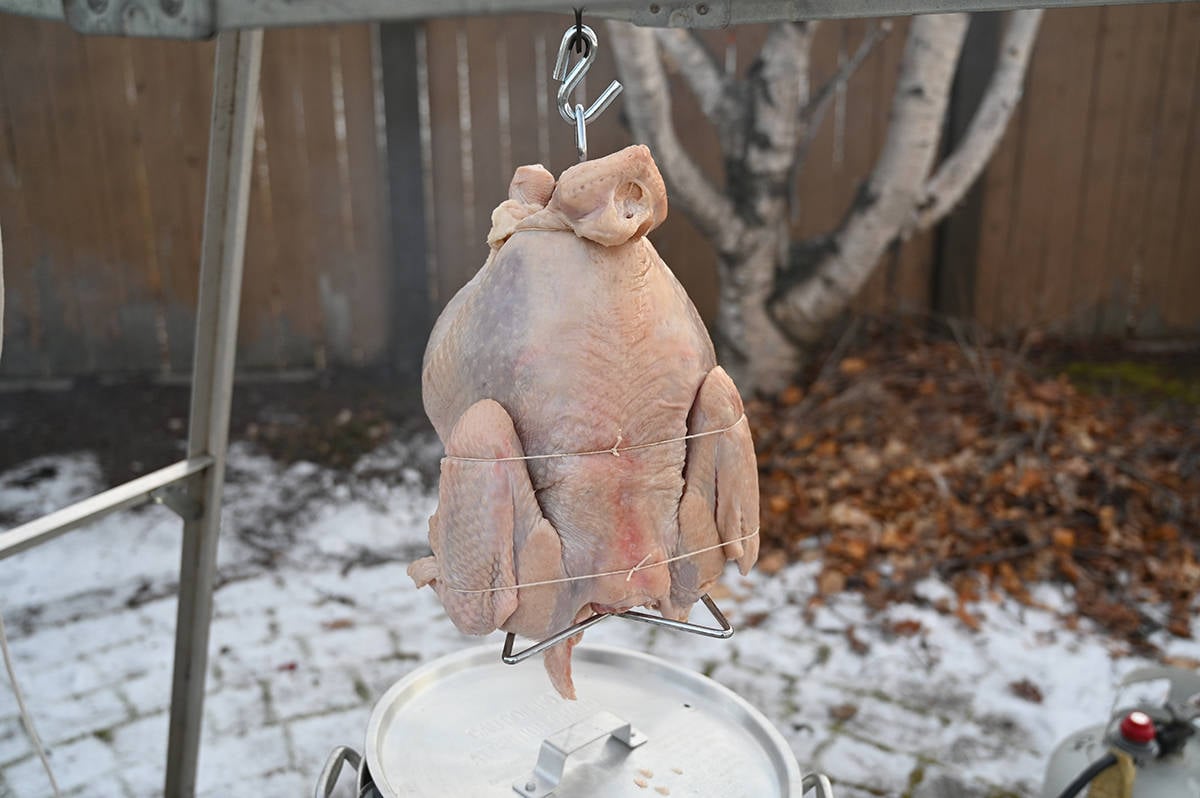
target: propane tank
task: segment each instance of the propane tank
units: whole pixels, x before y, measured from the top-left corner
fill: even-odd
[[[1122,681],[1123,688],[1142,682],[1166,679],[1170,686],[1166,700],[1156,705],[1141,703],[1135,706],[1115,707],[1108,723],[1095,725],[1072,734],[1057,746],[1049,760],[1041,798],[1057,798],[1097,761],[1112,753],[1132,761],[1133,781],[1131,789],[1124,780],[1119,792],[1105,791],[1104,796],[1114,795],[1120,798],[1200,798],[1200,729],[1196,726],[1200,715],[1200,674],[1175,668],[1152,667],[1136,670]],[[1089,786],[1083,786],[1074,795],[1089,797]],[[1116,783],[1117,779],[1110,779],[1105,785]]]

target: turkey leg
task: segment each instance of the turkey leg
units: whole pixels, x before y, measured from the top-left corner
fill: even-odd
[[[472,404],[456,423],[446,444],[447,457],[442,461],[438,510],[430,520],[430,540],[433,555],[413,562],[407,571],[419,587],[432,585],[453,623],[466,634],[484,635],[499,628],[533,638],[542,638],[574,622],[577,600],[574,583],[541,584],[517,589],[516,585],[564,579],[560,535],[542,513],[535,496],[525,461],[518,459],[525,455],[510,416],[499,403],[487,398]],[[566,697],[575,697],[570,675],[570,649],[578,638],[545,652],[545,664],[554,686]]]

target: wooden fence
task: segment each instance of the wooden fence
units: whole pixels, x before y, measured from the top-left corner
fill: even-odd
[[[62,25],[3,15],[0,20],[0,219],[3,226],[8,308],[2,374],[37,376],[125,372],[187,373],[190,368],[211,93],[212,44],[81,37]],[[386,349],[388,253],[380,128],[376,117],[373,32],[368,26],[271,31],[264,46],[261,110],[257,128],[240,335],[242,365],[275,369],[372,362]]]
[[[1200,4],[1093,8],[1047,13],[1030,75],[1027,95],[985,176],[976,268],[975,316],[987,326],[1004,329],[1041,325],[1082,336],[1196,334],[1200,331],[1200,51]]]
[[[432,20],[423,25],[350,26],[267,33],[240,340],[242,367],[260,369],[322,368],[329,364],[413,363],[431,317],[482,263],[490,215],[516,165],[540,161],[558,172],[573,162],[571,132],[554,110],[549,73],[565,16]],[[938,233],[911,239],[879,268],[856,302],[863,311],[943,310],[969,316],[998,331],[1037,325],[1078,335],[1196,335],[1200,330],[1200,3],[1048,11],[1031,68],[1025,99],[977,191]],[[212,53],[211,45],[86,38],[54,24],[0,16],[0,210],[9,296],[3,376],[56,376],[106,372],[185,373],[190,360]],[[886,131],[888,104],[904,42],[905,20],[857,72],[830,110],[797,180],[795,232],[805,236],[832,228],[870,168]],[[706,316],[712,316],[716,296],[714,254],[679,211],[653,237]],[[977,17],[956,88],[949,137],[959,134],[989,70],[999,19]],[[819,86],[855,48],[873,21],[823,22],[814,47],[813,83]],[[715,136],[678,80],[671,96],[690,153],[718,183],[722,178]],[[725,69],[744,73],[764,38],[763,27],[704,34]],[[617,104],[588,129],[591,151],[598,155],[628,143]],[[593,93],[616,74],[602,28],[600,58],[588,77]]]

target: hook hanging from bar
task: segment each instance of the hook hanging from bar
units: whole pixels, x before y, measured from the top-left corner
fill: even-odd
[[[582,25],[581,15],[577,13],[577,22],[568,28],[561,40],[552,77],[561,83],[557,93],[557,105],[562,120],[575,126],[577,151],[580,162],[587,159],[586,125],[607,108],[623,89],[619,81],[613,80],[600,96],[585,110],[582,103],[572,103],[572,95],[579,86],[595,60],[598,48],[598,42],[595,32],[588,26]],[[579,46],[582,41],[583,55],[571,67],[570,58],[572,48]]]

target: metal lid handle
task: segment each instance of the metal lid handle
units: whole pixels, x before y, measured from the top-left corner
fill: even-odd
[[[317,786],[314,792],[314,798],[330,798],[337,783],[341,772],[343,763],[348,764],[356,773],[359,769],[363,758],[354,750],[347,746],[338,746],[330,754],[318,778]]]
[[[825,775],[817,773],[811,773],[804,776],[802,782],[802,795],[806,795],[811,791],[815,791],[815,798],[833,798],[833,790],[830,781]]]
[[[543,798],[552,794],[561,782],[568,757],[598,740],[611,736],[632,749],[646,742],[647,738],[632,727],[630,723],[607,711],[602,711],[561,730],[543,740],[535,768],[529,776],[513,784],[514,791],[525,798]]]

